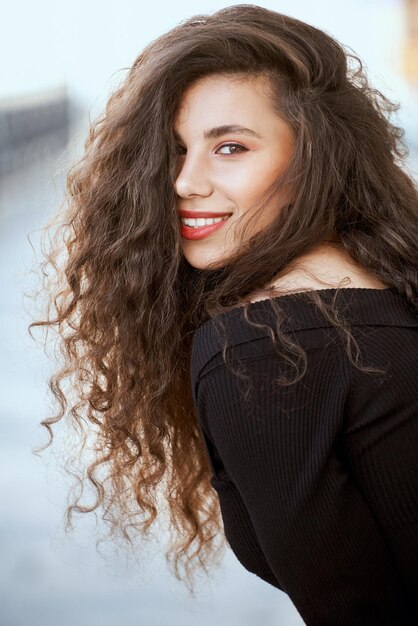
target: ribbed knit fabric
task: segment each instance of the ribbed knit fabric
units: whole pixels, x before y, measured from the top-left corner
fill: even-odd
[[[275,351],[268,328],[255,328],[246,323],[242,306],[221,314],[227,329],[228,359],[237,370],[237,357],[250,380],[237,378],[222,361],[223,339],[210,319],[194,332],[191,360],[191,383],[202,436],[212,471],[211,483],[218,494],[226,539],[242,566],[287,594],[308,626],[409,626],[418,624],[418,317],[412,306],[394,289],[343,288],[337,295],[336,304],[344,319],[348,321],[360,350],[360,364],[386,369],[386,375],[364,373],[351,364],[340,334],[303,292],[274,298],[286,313],[282,329],[307,352],[307,370],[299,382],[283,388],[274,382],[281,374],[293,378],[295,373]],[[249,304],[249,319],[274,328],[276,317],[268,299]],[[335,289],[321,289],[323,299],[335,297]],[[243,398],[250,385],[248,401]]]

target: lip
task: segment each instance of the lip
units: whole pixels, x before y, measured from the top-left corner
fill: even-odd
[[[215,224],[194,228],[188,226],[180,222],[181,226],[181,236],[186,239],[191,240],[199,240],[204,238],[208,236],[214,232],[220,229],[226,223],[227,219],[219,222]]]
[[[185,218],[213,218],[229,216],[233,213],[230,212],[227,213],[223,212],[208,212],[196,211],[182,210],[178,212],[180,217]]]

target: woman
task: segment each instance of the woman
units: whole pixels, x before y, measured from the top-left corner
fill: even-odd
[[[397,107],[367,83],[360,60],[323,32],[303,22],[254,5],[238,5],[188,19],[144,49],[90,131],[83,158],[68,174],[69,202],[60,225],[68,257],[58,262],[63,246],[58,239],[47,257],[58,275],[46,288],[57,315],[30,325],[57,325],[66,362],[49,382],[61,410],[43,422],[53,438],[51,426],[68,413],[69,401],[61,386],[64,378],[72,375],[73,401],[70,414],[85,438],[94,437],[95,458],[87,467],[88,482],[97,490],[96,502],[82,504],[80,494],[67,510],[69,524],[73,511],[89,512],[103,506],[111,531],[133,529],[144,535],[165,510],[170,514],[171,543],[166,554],[178,579],[184,578],[193,594],[192,578],[198,563],[207,573],[210,559],[218,564],[225,537],[243,567],[289,595],[307,625],[418,624],[417,488],[418,484],[416,376],[418,372],[417,267],[418,212],[416,186],[401,166],[406,153],[401,130],[386,119]]]

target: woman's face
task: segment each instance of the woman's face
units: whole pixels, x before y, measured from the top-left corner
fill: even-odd
[[[238,81],[227,76],[217,75],[200,79],[185,92],[178,108],[174,125],[174,131],[178,140],[178,160],[175,187],[178,198],[177,209],[180,214],[184,211],[201,218],[218,213],[229,213],[230,217],[213,228],[193,230],[189,227],[181,225],[183,253],[188,262],[197,269],[205,269],[208,263],[216,263],[216,267],[222,267],[222,260],[235,251],[239,243],[234,232],[237,219],[251,213],[251,206],[262,192],[277,178],[288,164],[294,149],[294,134],[289,124],[277,116],[268,99],[266,78],[259,76]],[[275,218],[279,206],[283,206],[288,199],[281,197],[270,206],[266,206],[249,232],[250,236],[261,230]],[[240,126],[249,130],[231,129],[221,128],[228,126]]]

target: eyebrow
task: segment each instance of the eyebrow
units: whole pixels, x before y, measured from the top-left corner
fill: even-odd
[[[204,131],[204,138],[206,139],[217,138],[225,134],[231,133],[236,134],[243,135],[247,135],[259,138],[262,138],[259,134],[252,130],[243,126],[235,124],[231,124],[229,125],[224,125],[212,128],[208,130]],[[174,135],[177,140],[182,141],[181,136],[174,129]]]

